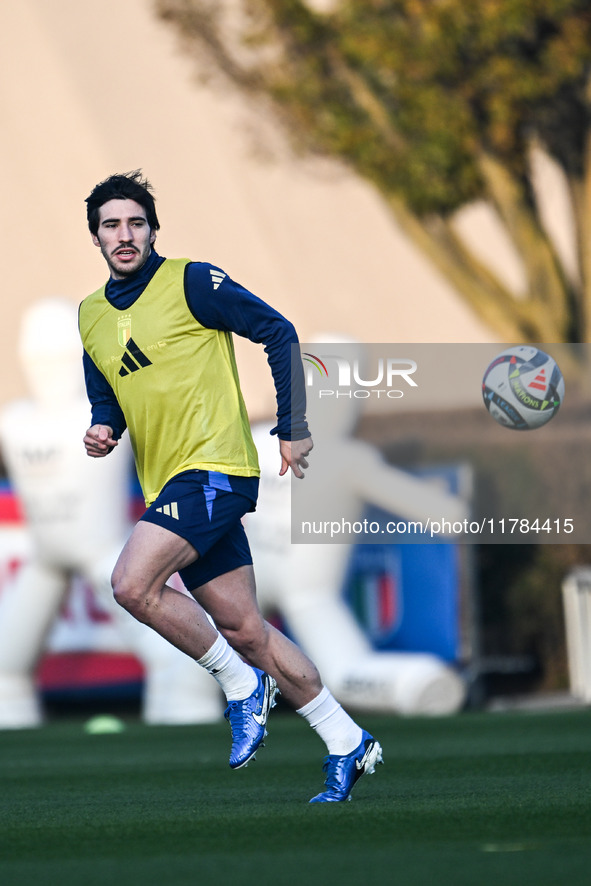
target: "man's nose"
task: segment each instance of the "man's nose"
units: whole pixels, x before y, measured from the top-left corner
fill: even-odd
[[[122,241],[130,241],[133,237],[132,229],[130,225],[126,223],[121,223],[119,229],[119,239]]]

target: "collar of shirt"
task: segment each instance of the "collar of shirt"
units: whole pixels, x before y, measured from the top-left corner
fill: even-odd
[[[111,305],[119,310],[124,310],[130,307],[142,293],[157,270],[165,259],[152,250],[147,260],[140,270],[122,280],[115,280],[110,278],[106,285],[105,294],[107,299]]]

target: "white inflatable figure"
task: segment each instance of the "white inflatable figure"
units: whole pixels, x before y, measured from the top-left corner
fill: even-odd
[[[351,550],[347,543],[291,544],[291,507],[289,477],[278,477],[277,440],[269,435],[270,425],[257,425],[254,430],[262,471],[258,510],[247,518],[246,527],[253,554],[259,599],[264,610],[278,610],[294,639],[316,663],[327,685],[342,703],[359,709],[406,714],[441,715],[458,711],[466,698],[466,686],[458,673],[437,657],[429,654],[375,651],[342,596],[343,580]],[[353,523],[362,518],[364,505],[368,502],[406,519],[424,519],[429,515],[454,521],[467,517],[466,503],[435,486],[387,464],[375,447],[351,437],[358,418],[359,399],[351,398],[315,398],[309,395],[307,413],[314,444],[304,484],[314,483],[314,508],[329,500],[331,513]],[[323,344],[321,353],[339,355],[345,348]],[[319,518],[316,512],[305,515],[310,521]],[[322,342],[334,342],[336,338],[327,336]]]
[[[130,452],[126,437],[110,456],[99,463],[86,455],[81,439],[89,422],[90,410],[84,389],[76,306],[63,299],[46,299],[33,306],[25,315],[19,342],[19,354],[32,397],[9,404],[0,415],[0,444],[9,477],[23,507],[32,545],[32,555],[0,595],[0,728],[22,728],[41,724],[42,712],[33,673],[73,576],[79,576],[90,584],[113,619],[124,644],[143,663],[145,674],[142,715],[145,722],[167,724],[212,722],[222,717],[223,703],[217,684],[205,671],[150,629],[136,621],[113,600],[110,582],[111,571],[128,534]]]

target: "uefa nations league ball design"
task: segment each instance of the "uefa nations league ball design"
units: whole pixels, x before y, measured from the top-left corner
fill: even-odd
[[[484,402],[491,416],[501,425],[518,430],[527,430],[541,427],[556,415],[564,398],[565,386],[561,371],[553,358],[538,348],[524,345],[510,348],[499,354],[490,364],[483,375],[482,390]]]

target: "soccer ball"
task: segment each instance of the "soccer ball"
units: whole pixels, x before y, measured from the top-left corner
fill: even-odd
[[[564,398],[565,386],[561,371],[553,358],[534,346],[523,345],[510,348],[499,354],[486,369],[482,383],[482,393],[485,405],[492,417],[501,425],[518,430],[526,430],[540,428],[556,415]]]

